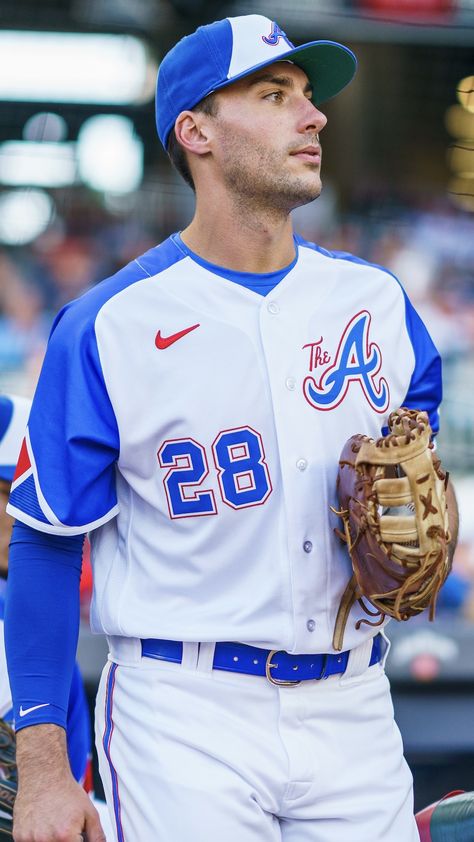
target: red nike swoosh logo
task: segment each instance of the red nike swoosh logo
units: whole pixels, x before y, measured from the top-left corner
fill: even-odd
[[[200,324],[196,324],[176,333],[167,337],[163,337],[161,334],[161,330],[158,331],[156,335],[155,342],[156,347],[161,350],[166,349],[190,332],[194,330],[200,326]]]

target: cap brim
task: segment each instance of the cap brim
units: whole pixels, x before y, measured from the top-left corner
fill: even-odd
[[[290,59],[305,72],[313,88],[313,102],[318,105],[331,98],[341,91],[350,83],[354,76],[357,68],[357,59],[350,49],[336,42],[324,41],[318,41],[298,47],[286,56],[281,56],[279,60]]]
[[[346,87],[354,77],[357,67],[357,59],[353,52],[347,47],[336,42],[328,41],[314,41],[294,48],[270,60],[254,66],[224,82],[206,93],[227,87],[240,79],[250,75],[266,67],[282,61],[291,61],[305,71],[313,89],[312,101],[316,106],[336,95]]]

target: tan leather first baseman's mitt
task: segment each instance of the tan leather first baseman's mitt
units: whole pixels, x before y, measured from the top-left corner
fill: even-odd
[[[13,808],[17,790],[16,744],[15,734],[7,723],[0,719],[0,842],[12,842],[12,832]]]
[[[343,595],[336,620],[333,644],[336,650],[342,649],[344,631],[350,610],[356,599],[372,619],[358,620],[357,629],[361,624],[380,625],[387,615],[398,620],[406,620],[430,606],[430,619],[433,620],[437,595],[450,569],[448,556],[449,532],[446,497],[447,475],[442,469],[431,442],[431,430],[426,412],[401,408],[390,414],[388,422],[389,434],[375,441],[365,435],[354,435],[346,443],[341,453],[337,486],[343,530],[334,530],[346,542],[352,562],[353,575]]]

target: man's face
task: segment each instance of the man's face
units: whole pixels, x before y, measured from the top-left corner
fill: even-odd
[[[327,122],[326,118],[311,102],[312,90],[305,72],[289,62],[280,61],[239,81],[217,93],[218,111],[214,121],[217,142],[213,147],[214,160],[227,186],[245,198],[288,212],[295,207],[308,203],[320,195],[321,187],[320,171],[321,163],[321,149],[318,135]]]
[[[14,519],[6,513],[6,508],[8,501],[10,490],[10,483],[0,479],[0,577],[6,577],[8,568],[8,556],[9,546]]]

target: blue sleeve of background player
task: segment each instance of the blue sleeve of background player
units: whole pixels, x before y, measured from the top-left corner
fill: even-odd
[[[14,526],[10,548],[8,583],[5,610],[5,644],[13,702],[14,717],[16,730],[32,725],[48,722],[59,725],[66,729],[71,686],[73,677],[79,626],[79,588],[82,559],[83,536],[59,536],[47,535],[17,522]]]
[[[402,405],[414,409],[422,409],[428,413],[433,434],[439,432],[439,408],[442,398],[442,366],[440,356],[422,320],[404,292],[406,307],[406,325],[412,344],[415,356],[415,365],[407,393]]]

